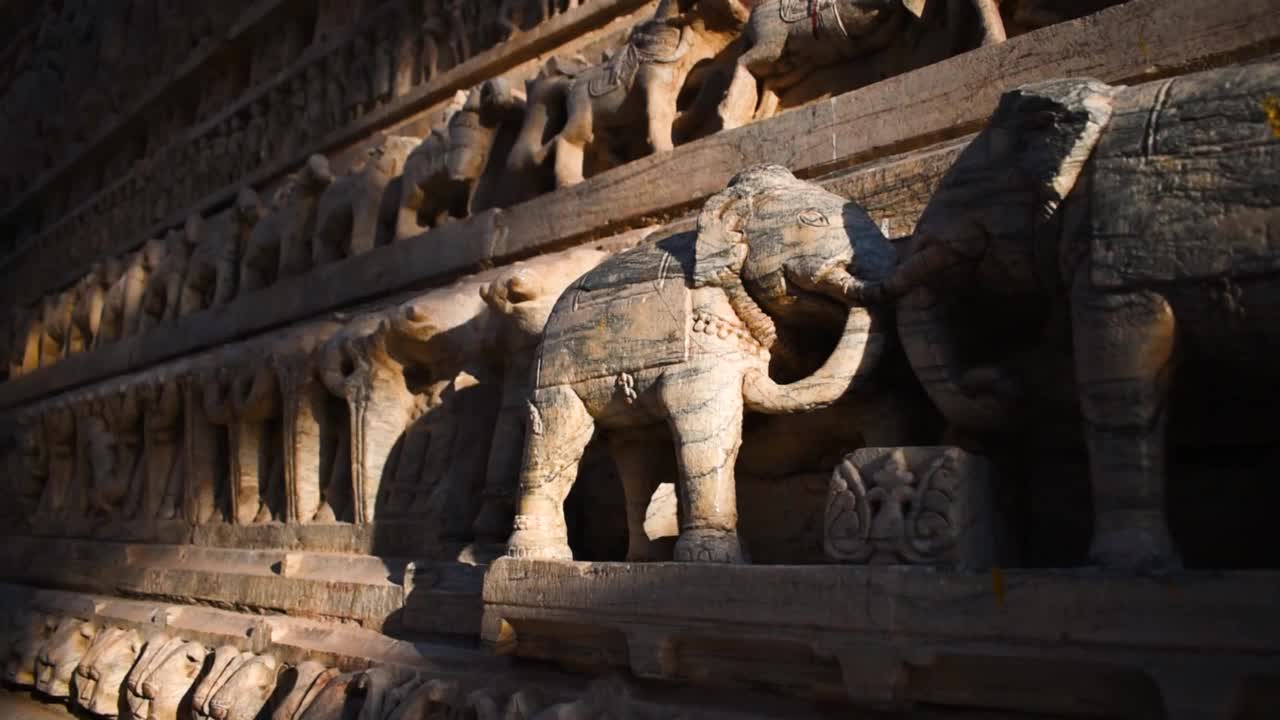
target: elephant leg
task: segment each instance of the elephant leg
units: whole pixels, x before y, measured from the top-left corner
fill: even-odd
[[[669,560],[646,534],[644,526],[650,500],[654,492],[662,481],[671,479],[663,476],[672,469],[658,458],[671,455],[669,447],[659,447],[658,442],[669,443],[666,428],[660,427],[661,432],[646,432],[640,431],[611,433],[607,436],[611,453],[623,485],[626,509],[629,538],[626,560],[630,562],[639,562]]]
[[[757,80],[740,61],[736,66],[733,77],[718,110],[718,115],[723,129],[728,130],[743,126],[752,120],[758,100]]]
[[[648,140],[653,154],[674,150],[673,131],[676,115],[676,97],[679,89],[676,85],[674,73],[665,68],[648,71],[644,88],[648,126]]]
[[[1072,292],[1073,326],[1077,375],[1089,455],[1094,507],[1094,525],[1090,559],[1106,567],[1135,569],[1177,567],[1179,562],[1167,525],[1164,507],[1165,465],[1165,433],[1168,393],[1175,339],[1175,318],[1165,299],[1156,293],[1105,294],[1088,287],[1087,274],[1082,273]]]
[[[663,381],[662,393],[675,446],[680,475],[677,485],[680,534],[675,547],[675,561],[742,562],[744,558],[736,530],[737,515],[734,467],[741,442],[743,410],[741,393],[727,390],[742,387],[742,378],[738,371],[691,367]]]
[[[581,400],[570,387],[564,385],[535,390],[530,401],[530,414],[520,484],[520,496],[508,553],[511,557],[545,559],[572,560],[572,553],[568,545],[564,511],[564,502],[576,478],[580,461],[594,431],[594,421]]]
[[[586,147],[593,140],[593,107],[585,92],[571,92],[568,97],[568,119],[564,128],[556,137],[553,144],[555,156],[554,167],[556,187],[560,188],[580,183],[584,178],[585,156]]]

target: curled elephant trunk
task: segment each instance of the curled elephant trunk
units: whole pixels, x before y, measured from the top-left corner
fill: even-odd
[[[993,394],[972,394],[964,388],[957,351],[957,341],[946,318],[946,308],[928,287],[921,285],[911,290],[898,304],[897,313],[899,337],[913,370],[930,397],[944,417],[953,423],[975,432],[993,432],[1007,426],[1012,409],[1005,400]]]
[[[864,307],[852,307],[849,312],[841,338],[826,362],[810,376],[786,385],[776,383],[763,372],[751,372],[744,379],[743,394],[746,408],[753,411],[774,414],[803,412],[829,406],[866,379],[874,371],[883,353],[885,338],[876,320]]]

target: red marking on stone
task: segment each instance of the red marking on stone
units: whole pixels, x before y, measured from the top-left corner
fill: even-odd
[[[818,12],[820,0],[809,0],[809,12],[811,20],[813,36],[816,40],[819,35],[819,27]]]

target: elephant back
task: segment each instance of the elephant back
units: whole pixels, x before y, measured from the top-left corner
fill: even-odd
[[[634,248],[611,257],[573,283],[559,298],[548,320],[535,365],[535,387],[545,387],[684,362],[688,356],[688,335],[690,308],[689,274],[694,255],[695,233],[684,233]]]
[[[1138,86],[1119,93],[1113,117],[1092,157],[1089,231],[1092,283],[1103,288],[1124,289],[1157,283],[1206,280],[1280,271],[1280,238],[1274,230],[1280,223],[1280,99],[1280,62],[1211,71]]]

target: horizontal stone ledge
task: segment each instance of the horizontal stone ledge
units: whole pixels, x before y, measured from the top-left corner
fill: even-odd
[[[104,594],[122,593],[134,597],[194,606],[237,607],[263,612],[354,621],[369,629],[437,635],[461,635],[474,638],[479,632],[483,567],[457,562],[401,559],[361,555],[272,550],[244,550],[183,545],[132,544],[93,540],[9,537],[0,553],[0,580],[59,590]]]
[[[762,566],[550,562],[498,559],[485,578],[482,638],[497,652],[573,666],[622,667],[640,676],[712,687],[770,687],[787,695],[878,705],[930,704],[1041,713],[1056,717],[1090,708],[1104,717],[1228,717],[1226,709],[1256,688],[1254,681],[1280,682],[1280,622],[1273,611],[1280,599],[1280,572],[1177,573],[1162,577],[1134,577],[1091,571],[1009,571],[968,575],[920,567]]]
[[[376,664],[399,665],[445,675],[501,672],[510,668],[510,661],[461,647],[395,639],[375,630],[285,615],[251,615],[214,608],[38,588],[27,585],[0,583],[0,609],[10,614],[24,609],[82,618],[141,630],[174,634],[209,646],[232,645],[244,651],[270,652],[284,663],[295,664],[311,659],[345,671],[363,670]]]
[[[785,165],[806,178],[851,167],[841,180],[856,201],[862,192],[879,196],[886,171],[895,179],[872,216],[893,217],[889,230],[907,230],[958,146],[929,149],[917,164],[912,152],[978,128],[1006,89],[1054,77],[1088,75],[1110,82],[1142,81],[1264,55],[1280,46],[1280,18],[1268,0],[1133,0],[1092,15],[1033,32],[756,123],[681,146],[673,152],[650,156],[509,209],[487,212],[431,231],[423,235],[290,278],[219,308],[188,317],[178,326],[166,327],[70,358],[0,385],[0,408],[12,408],[46,396],[409,288],[437,286],[462,273],[599,238],[619,229],[644,225],[688,212],[746,166],[768,162]]]

